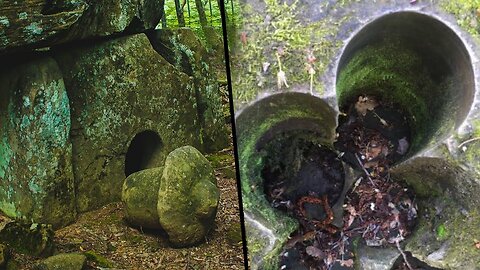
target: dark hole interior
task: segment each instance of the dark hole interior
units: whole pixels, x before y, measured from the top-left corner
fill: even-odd
[[[157,133],[151,130],[147,130],[137,134],[132,140],[129,146],[125,159],[125,176],[129,176],[131,174],[144,169],[151,167],[152,163],[156,160],[156,156],[160,151],[163,145],[161,139]]]
[[[264,180],[264,188],[267,199],[275,208],[289,212],[295,208],[295,204],[303,197],[319,197],[326,195],[331,206],[339,199],[344,186],[345,175],[342,163],[337,157],[336,153],[327,147],[321,144],[318,140],[321,136],[315,131],[297,130],[295,131],[289,131],[278,134],[265,144],[262,150],[265,154],[262,176]],[[307,216],[320,220],[323,219],[325,214],[321,206],[317,204],[312,204],[306,203],[305,207]]]

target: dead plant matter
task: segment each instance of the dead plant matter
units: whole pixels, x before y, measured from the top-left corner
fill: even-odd
[[[290,203],[293,212],[299,220],[301,227],[290,237],[281,256],[281,269],[353,269],[355,256],[353,247],[360,243],[369,246],[396,246],[410,234],[415,224],[417,209],[412,191],[400,183],[390,179],[389,168],[396,162],[402,159],[408,152],[410,135],[406,119],[401,112],[392,107],[381,103],[377,98],[363,95],[351,105],[340,121],[337,140],[335,146],[345,162],[362,172],[346,195],[344,203],[343,226],[339,228],[332,225],[333,215],[331,208],[334,202],[330,202],[325,194],[311,194],[298,198],[296,202]],[[322,214],[308,214],[307,206],[318,205],[315,210]],[[277,206],[283,203],[277,201]]]

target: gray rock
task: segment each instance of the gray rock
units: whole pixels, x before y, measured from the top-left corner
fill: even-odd
[[[359,269],[366,270],[390,270],[393,266],[398,257],[401,256],[400,252],[395,248],[375,248],[361,245],[357,250],[357,265],[359,265]]]
[[[85,268],[86,264],[86,256],[81,254],[74,253],[62,254],[55,255],[46,259],[37,265],[36,269],[41,270],[80,270]]]
[[[148,130],[158,135],[161,141],[160,151],[155,154],[158,165],[162,163],[169,152],[185,144],[200,146],[200,127],[197,115],[195,92],[192,79],[176,69],[153,49],[147,37],[143,34],[137,34],[66,51],[58,52],[55,56],[62,70],[71,102],[72,136],[74,173],[77,186],[77,205],[80,212],[91,210],[113,201],[120,200],[123,181],[118,181],[125,178],[126,154],[133,137],[142,132]]]
[[[197,150],[190,146],[185,146],[177,149],[171,152],[166,159],[159,191],[158,196],[158,205],[157,207],[161,226],[167,232],[170,242],[175,246],[181,247],[190,246],[198,243],[203,240],[212,227],[215,219],[219,198],[219,191],[216,185],[216,179],[211,166],[207,159]]]
[[[0,50],[14,48],[28,45],[36,47],[49,46],[70,41],[88,38],[106,36],[124,31],[137,32],[147,29],[153,29],[159,22],[164,2],[155,0],[136,0],[104,1],[70,0],[47,1],[39,0],[31,0],[18,3],[7,1],[0,1],[0,46]]]
[[[192,77],[197,95],[197,109],[199,121],[202,128],[201,133],[203,141],[203,150],[210,152],[221,150],[228,146],[229,141],[228,136],[228,132],[225,126],[222,103],[221,94],[214,70],[212,58],[207,50],[193,31],[189,29],[184,28],[180,29],[169,29],[157,30],[150,34],[150,39],[154,48],[168,61],[182,71]],[[218,52],[223,58],[223,52]],[[219,46],[224,47],[221,41]]]
[[[163,171],[163,167],[158,167],[144,170],[134,173],[127,177],[124,182],[122,192],[122,200],[125,206],[126,218],[131,224],[143,227],[156,229],[161,228],[157,208],[158,196],[158,192]]]
[[[6,62],[0,74],[0,190],[0,211],[11,217],[52,224],[56,227],[68,224],[76,218],[74,185],[71,160],[72,156],[72,148],[69,138],[71,125],[70,120],[70,106],[61,72],[56,62],[50,58],[39,58],[26,64],[17,64],[18,58],[13,62]]]

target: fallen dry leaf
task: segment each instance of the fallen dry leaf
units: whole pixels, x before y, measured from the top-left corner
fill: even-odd
[[[359,96],[358,100],[355,104],[355,108],[360,115],[365,116],[368,110],[374,110],[374,108],[378,106],[378,102],[374,99],[370,97]]]
[[[306,248],[306,252],[309,256],[314,257],[318,259],[321,259],[325,258],[325,253],[321,251],[321,250],[314,246],[309,246]]]
[[[340,260],[340,262],[341,266],[348,267],[353,267],[354,263],[355,262],[351,259],[347,259],[349,260]]]

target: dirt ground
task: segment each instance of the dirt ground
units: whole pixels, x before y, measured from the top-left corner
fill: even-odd
[[[244,269],[243,258],[243,252],[239,213],[238,196],[232,147],[215,154],[207,156],[214,167],[221,195],[217,213],[215,226],[202,244],[190,248],[176,249],[169,246],[168,239],[164,232],[155,232],[129,227],[123,219],[124,215],[122,203],[118,202],[109,204],[98,210],[81,214],[76,222],[55,232],[56,253],[73,252],[78,252],[86,254],[88,259],[88,269],[190,269],[194,270],[205,269]],[[14,257],[21,269],[32,269],[40,259],[14,254]]]

